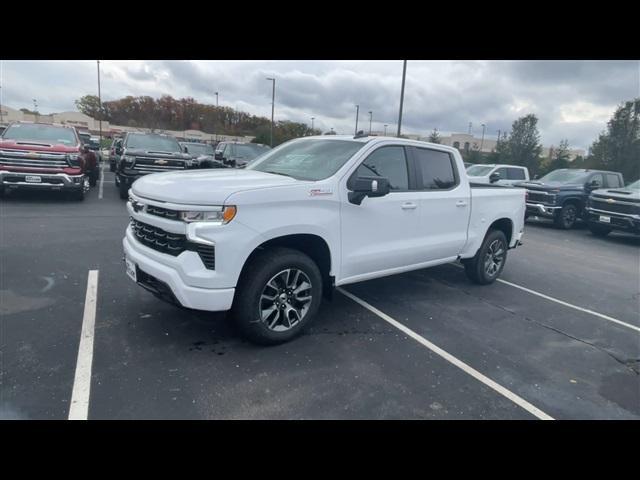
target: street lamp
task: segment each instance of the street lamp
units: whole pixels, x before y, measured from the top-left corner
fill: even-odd
[[[216,144],[218,140],[217,127],[218,126],[217,123],[218,113],[217,109],[219,105],[218,100],[219,91],[218,93],[216,90],[215,94],[216,98],[216,110],[214,118],[214,128],[216,132],[215,133],[215,138]]]
[[[314,121],[315,117],[311,117],[311,127],[312,133],[313,135],[314,125]]]
[[[482,137],[481,142],[480,151],[481,153],[483,148],[483,144],[484,138],[486,125],[485,124],[481,124],[483,130],[482,131]]]
[[[273,137],[274,119],[274,115],[275,93],[275,78],[271,78],[267,77],[266,79],[270,81],[272,81],[272,108],[271,121],[270,142],[270,146],[273,147]]]
[[[403,62],[403,70],[402,81],[401,92],[399,112],[398,125],[397,133],[397,137],[400,137],[401,133],[402,116],[403,110],[404,92],[405,88],[406,72],[407,62],[405,59]]]
[[[34,113],[36,120],[36,124],[38,121],[37,103],[36,99],[31,99],[33,100],[34,108]]]
[[[98,59],[97,61],[98,86],[99,109],[99,116],[100,114],[99,123],[99,139],[100,137],[99,146],[99,153],[102,148],[102,110],[101,97],[100,74],[100,62]]]
[[[359,109],[359,105],[356,105],[356,118],[355,127],[355,131],[354,135],[357,135],[358,129],[358,125]]]
[[[388,125],[386,123],[384,126],[384,136],[388,135],[387,134],[387,129]]]
[[[367,112],[369,113],[370,119],[370,124],[369,135],[371,135],[372,129],[372,111]]]

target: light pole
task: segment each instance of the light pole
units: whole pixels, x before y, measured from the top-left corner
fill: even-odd
[[[218,140],[217,127],[218,109],[219,103],[218,105],[218,100],[219,92],[216,91],[215,93],[216,99],[216,110],[214,118],[214,127],[216,131],[215,134],[215,138],[216,144]]]
[[[388,135],[387,134],[387,129],[388,125],[386,123],[384,126],[384,136]]]
[[[359,109],[359,105],[356,105],[356,118],[355,127],[355,131],[354,135],[357,135],[358,129],[358,125]]]
[[[469,122],[469,126],[468,133],[471,134],[472,132],[472,122]]]
[[[100,74],[100,62],[98,59],[97,61],[98,86],[99,109],[99,116],[100,114],[99,123],[99,148],[98,153],[102,148],[102,110],[101,97]]]
[[[272,81],[272,109],[271,120],[270,141],[270,146],[273,147],[273,137],[274,119],[274,115],[275,93],[275,78],[269,78],[268,76],[267,80]]]
[[[483,128],[482,133],[481,144],[480,148],[480,152],[482,152],[483,147],[483,143],[484,139],[486,125],[485,124],[481,124],[482,128]]]
[[[367,112],[369,113],[370,119],[370,124],[369,135],[371,135],[372,129],[372,111]]]
[[[397,137],[400,137],[401,133],[402,115],[403,111],[404,91],[405,87],[406,71],[407,62],[405,59],[403,62],[403,70],[402,81],[401,92],[399,112],[398,122]]]
[[[38,121],[37,103],[36,99],[31,99],[33,100],[34,108],[34,113],[36,120],[36,124]]]
[[[311,117],[311,128],[312,132],[311,132],[313,135],[314,127],[314,121],[315,117]]]

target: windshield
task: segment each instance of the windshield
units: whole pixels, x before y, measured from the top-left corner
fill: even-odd
[[[473,165],[467,168],[467,174],[470,176],[483,176],[489,173],[494,167],[492,166],[477,165]]]
[[[174,152],[182,152],[180,145],[174,138],[157,135],[129,134],[127,138],[126,143],[126,148],[133,149],[139,149],[149,151]]]
[[[579,183],[586,181],[587,172],[581,170],[577,170],[563,169],[561,170],[556,170],[549,173],[537,181],[544,182]]]
[[[359,150],[365,145],[360,141],[314,139],[312,140],[300,140],[284,144],[251,164],[247,169],[290,176],[300,180],[311,180],[315,181],[327,178],[336,172]]]
[[[192,144],[184,144],[185,148],[186,146],[189,154],[214,156],[214,150],[212,146],[207,144],[202,144],[194,143]]]
[[[235,144],[235,152],[234,156],[238,158],[249,160],[253,159],[270,150],[270,148],[268,147],[255,144]]]
[[[640,180],[638,180],[628,185],[626,188],[632,190],[640,190]]]
[[[51,125],[33,124],[15,124],[8,127],[3,134],[3,139],[22,141],[42,142],[48,144],[76,145],[78,141],[74,131],[70,128],[59,127]]]

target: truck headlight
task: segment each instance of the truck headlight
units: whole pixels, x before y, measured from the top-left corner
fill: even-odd
[[[222,224],[227,224],[235,217],[237,210],[235,206],[223,206],[220,210],[212,211],[184,211],[180,212],[180,218],[184,221],[189,223],[192,222],[216,222]]]
[[[75,166],[80,166],[80,156],[77,154],[70,154],[69,153],[68,158],[70,165]]]

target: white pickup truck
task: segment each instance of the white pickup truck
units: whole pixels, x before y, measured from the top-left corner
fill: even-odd
[[[211,311],[232,311],[235,321],[250,340],[264,345],[285,342],[300,333],[313,319],[323,298],[332,292],[333,287],[461,260],[471,281],[482,284],[492,283],[504,268],[508,249],[519,246],[524,227],[525,189],[469,184],[460,154],[452,147],[396,138],[333,136],[294,139],[268,152],[245,169],[219,169],[151,174],[136,181],[130,190],[127,208],[131,219],[123,243],[127,275],[160,298],[187,308]]]

